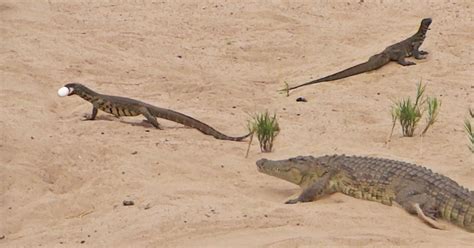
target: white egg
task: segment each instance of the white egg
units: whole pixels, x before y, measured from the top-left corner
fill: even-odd
[[[63,87],[59,89],[58,92],[58,96],[63,97],[68,95],[69,93],[69,89],[67,87]]]

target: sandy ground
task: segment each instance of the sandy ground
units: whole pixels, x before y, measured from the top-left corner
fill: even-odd
[[[284,201],[300,191],[295,185],[258,173],[254,162],[260,158],[282,159],[298,155],[319,155],[339,153],[375,156],[403,160],[427,166],[474,190],[474,164],[462,126],[468,107],[474,107],[474,3],[470,1],[366,1],[362,4],[355,1],[259,1],[243,3],[239,1],[54,1],[1,1],[0,6],[0,108],[0,211],[0,247],[72,247],[76,246],[107,247],[209,246],[222,247],[371,246],[466,246],[474,244],[474,235],[449,224],[445,231],[431,229],[399,207],[358,200],[339,194],[309,204],[285,205]],[[132,97],[159,106],[174,109],[199,119],[230,135],[244,135],[249,114],[266,110],[278,113],[282,129],[273,153],[261,154],[256,142],[252,145],[249,157],[245,158],[246,142],[221,141],[170,121],[161,121],[165,129],[160,131],[140,124],[143,117],[117,119],[101,112],[97,121],[81,121],[82,115],[91,111],[91,105],[78,97],[59,98],[56,94],[58,88],[70,81],[80,82],[102,93]],[[431,54],[415,66],[405,68],[393,63],[377,71],[334,82],[298,89],[288,98],[277,92],[285,80],[292,85],[329,74],[364,61],[387,46],[414,34],[422,17],[433,17],[433,23],[423,46]],[[390,145],[383,144],[391,126],[390,109],[392,100],[413,94],[420,79],[429,84],[427,94],[438,96],[443,103],[439,121],[424,138],[402,138],[398,127]],[[123,207],[122,200],[134,200],[135,206]],[[297,96],[307,97],[308,103],[296,103]]]

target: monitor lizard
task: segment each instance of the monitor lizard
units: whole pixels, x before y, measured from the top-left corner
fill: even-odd
[[[423,42],[432,20],[431,18],[426,18],[421,21],[419,29],[414,35],[404,40],[389,46],[382,52],[370,57],[368,61],[354,66],[331,75],[298,85],[280,90],[289,92],[290,91],[305,86],[322,82],[337,80],[377,69],[387,64],[391,61],[395,61],[402,66],[406,66],[415,65],[415,62],[405,60],[405,58],[413,56],[416,60],[425,59],[428,52],[419,49]]]
[[[99,110],[112,114],[117,117],[126,116],[134,116],[143,115],[156,129],[162,129],[156,118],[157,117],[173,121],[198,130],[207,135],[210,135],[217,139],[236,141],[240,141],[251,135],[251,133],[238,137],[234,137],[228,136],[218,131],[212,127],[198,120],[184,114],[168,109],[157,107],[141,101],[124,97],[100,94],[81,84],[77,83],[72,83],[64,85],[69,91],[67,96],[76,95],[93,104],[92,115],[87,115],[85,120],[94,120]]]

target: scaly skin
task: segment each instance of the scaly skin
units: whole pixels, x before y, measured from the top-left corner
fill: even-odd
[[[385,65],[391,61],[395,61],[401,65],[406,66],[415,65],[415,62],[407,61],[404,58],[413,56],[416,60],[425,59],[425,55],[429,53],[419,49],[425,39],[427,30],[429,30],[429,26],[432,22],[431,18],[424,18],[421,23],[418,31],[412,36],[400,42],[394,44],[388,47],[382,52],[373,56],[366,62],[349,68],[331,75],[305,83],[286,89],[285,90],[291,90],[305,86],[322,82],[337,80],[377,69]]]
[[[463,187],[451,179],[420,166],[399,161],[378,158],[338,155],[317,157],[301,156],[284,160],[274,161],[263,159],[256,162],[259,171],[263,173],[283,179],[300,186],[303,190],[299,197],[285,202],[290,204],[313,201],[318,199],[325,195],[340,192],[356,198],[374,201],[389,205],[395,202],[399,204],[411,214],[416,214],[429,225],[435,228],[444,229],[441,224],[435,221],[438,217],[464,228],[470,232],[474,232],[474,193]]]
[[[143,115],[155,128],[162,129],[156,119],[157,117],[173,121],[198,130],[207,135],[211,135],[217,139],[236,141],[240,141],[251,135],[249,134],[239,137],[234,137],[228,136],[220,132],[208,125],[187,115],[168,109],[161,108],[136,100],[124,97],[106,95],[100,94],[92,90],[81,84],[74,83],[64,85],[70,90],[68,96],[76,94],[85,100],[91,102],[93,106],[92,113],[90,116],[86,117],[86,120],[94,120],[99,110],[112,114],[117,117],[126,116],[134,116]]]

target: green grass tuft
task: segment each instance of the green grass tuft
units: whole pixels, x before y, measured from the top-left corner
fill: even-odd
[[[415,130],[425,111],[424,105],[427,105],[428,114],[427,119],[427,123],[421,135],[425,134],[429,128],[436,122],[439,112],[441,104],[441,101],[435,97],[431,98],[432,97],[425,98],[424,95],[426,89],[426,85],[423,85],[421,82],[417,84],[417,89],[415,101],[414,101],[409,97],[395,103],[391,110],[392,122],[392,129],[389,137],[391,137],[395,126],[397,121],[400,123],[402,130],[403,136],[407,137],[411,137],[415,134]]]
[[[258,114],[254,115],[251,121],[249,121],[248,128],[250,132],[257,135],[260,144],[260,148],[262,152],[271,152],[273,148],[273,144],[274,140],[279,133],[280,129],[275,113],[271,117],[267,110],[265,113]]]
[[[397,118],[399,121],[402,128],[402,130],[403,136],[412,137],[414,134],[415,129],[417,124],[421,118],[421,112],[417,105],[413,103],[412,102],[410,98],[407,98],[397,103],[395,112],[398,114]]]
[[[428,97],[427,100],[428,108],[428,112],[427,123],[425,128],[422,132],[422,135],[426,133],[430,126],[431,126],[436,122],[439,112],[439,110],[441,106],[441,101],[439,100],[435,97]]]
[[[386,143],[390,142],[391,138],[393,134],[394,129],[396,125],[396,123],[400,114],[399,110],[396,106],[392,106],[391,111],[392,122],[392,126],[391,131],[386,141]]]
[[[284,84],[285,85],[283,89],[279,90],[280,93],[285,93],[287,98],[288,96],[289,98],[289,92],[290,92],[289,88],[290,88],[288,83],[285,81]]]
[[[468,146],[472,153],[473,152],[474,154],[474,128],[472,127],[471,120],[470,121],[467,117],[464,122],[464,127],[469,139],[470,143]],[[474,111],[471,109],[469,109],[469,114],[470,112],[471,119],[474,118]]]
[[[415,106],[419,106],[423,104],[424,104],[425,101],[424,96],[423,96],[426,89],[426,83],[424,86],[421,81],[420,83],[417,84],[417,92],[416,97]]]

